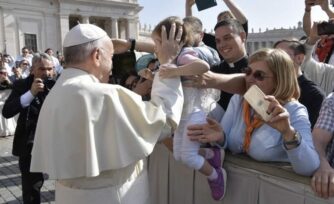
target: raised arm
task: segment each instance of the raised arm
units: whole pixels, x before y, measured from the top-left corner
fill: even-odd
[[[141,52],[146,52],[153,53],[154,51],[154,42],[152,41],[142,41],[134,40],[116,39],[112,39],[112,40],[114,47],[114,53],[117,54],[123,53],[131,49],[132,43],[134,43],[134,50]]]
[[[307,36],[311,35],[310,34],[312,24],[311,19],[311,9],[313,5],[314,7],[316,0],[305,0],[305,9],[303,17],[303,29]]]
[[[186,18],[188,16],[192,16],[192,7],[195,3],[195,0],[186,0],[185,5],[185,14]]]
[[[159,76],[163,78],[167,78],[181,76],[185,76],[200,75],[208,71],[209,69],[209,65],[203,60],[197,59],[190,63],[180,66],[179,65],[176,69],[168,66],[163,66],[165,65],[160,66],[159,72]]]
[[[234,0],[224,0],[224,1],[226,5],[229,9],[231,12],[240,23],[243,24],[247,22],[247,18],[246,17],[239,7],[232,1]]]
[[[322,10],[326,13],[329,18],[329,19],[334,18],[334,12],[332,9],[331,11],[330,5],[328,0],[318,0],[319,2],[319,4]]]

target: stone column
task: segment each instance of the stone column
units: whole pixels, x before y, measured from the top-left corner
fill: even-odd
[[[124,19],[120,19],[122,20],[119,20],[118,28],[119,32],[119,38],[125,39],[129,37],[127,36],[126,23],[127,23]]]
[[[3,8],[0,7],[0,31],[1,29],[0,36],[0,52],[5,53],[6,53],[7,49],[6,51],[6,42],[5,29],[4,16],[3,12]]]
[[[138,34],[138,29],[139,31],[138,25],[138,21],[135,19],[127,19],[127,36],[128,38],[132,38],[137,39],[139,37]]]
[[[82,23],[85,24],[89,24],[89,16],[82,16]]]
[[[69,15],[65,14],[60,14],[60,27],[61,39],[61,43],[63,43],[66,33],[69,31]]]
[[[119,32],[118,28],[119,30],[118,23],[118,19],[116,18],[112,18],[111,21],[111,25],[112,23],[111,28],[111,37],[114,38],[119,38]]]

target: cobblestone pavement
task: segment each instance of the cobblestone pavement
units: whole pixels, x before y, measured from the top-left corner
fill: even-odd
[[[13,135],[8,137],[0,137],[0,204],[16,204],[23,203],[22,201],[21,180],[20,173],[18,165],[18,157],[12,156],[11,152],[13,139]],[[54,181],[46,180],[41,190],[42,190],[41,197],[42,203],[54,203],[55,187]]]

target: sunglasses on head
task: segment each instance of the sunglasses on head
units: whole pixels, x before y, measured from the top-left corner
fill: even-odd
[[[254,71],[249,67],[245,67],[247,68],[244,68],[243,72],[247,75],[245,76],[251,76],[251,74],[253,78],[258,81],[262,81],[266,78],[271,78],[274,76],[266,76],[266,73],[262,71],[258,70]]]

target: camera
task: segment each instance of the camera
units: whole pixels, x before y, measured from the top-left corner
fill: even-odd
[[[54,79],[50,77],[49,77],[43,80],[43,82],[45,91],[50,91],[50,90],[54,85],[56,83],[55,79]]]
[[[324,22],[320,23],[317,25],[317,29],[318,35],[327,35],[334,34],[334,22],[332,21],[328,21],[330,22]]]

